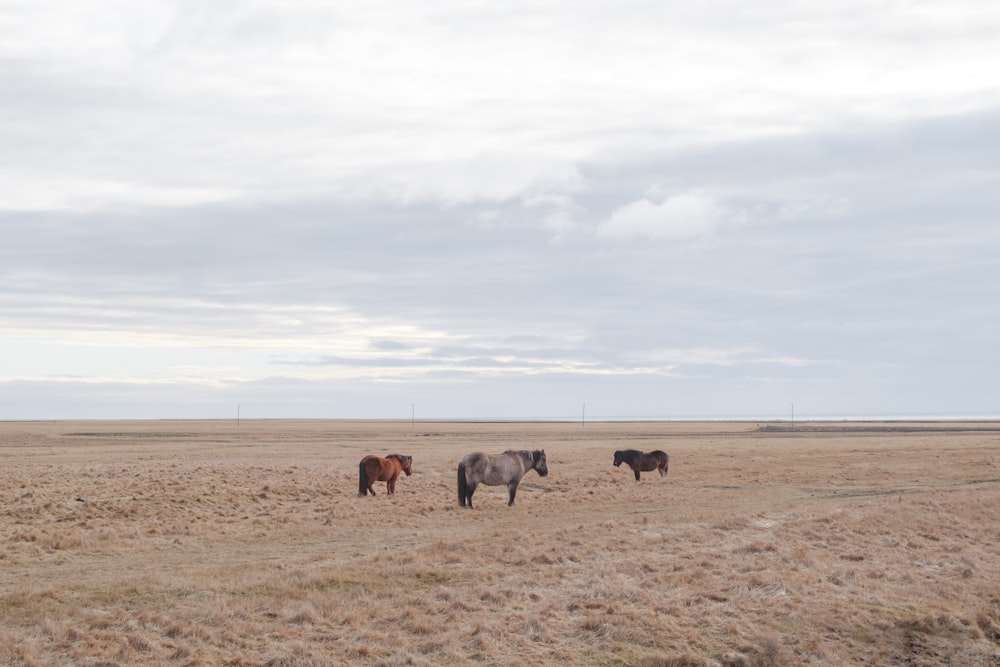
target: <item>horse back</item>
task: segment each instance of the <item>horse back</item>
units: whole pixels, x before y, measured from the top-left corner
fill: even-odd
[[[479,470],[484,469],[488,461],[489,456],[481,452],[474,452],[464,456],[460,462],[466,470]]]
[[[386,481],[386,472],[391,466],[390,460],[374,455],[367,455],[362,460],[362,464],[365,468],[367,475],[371,481]]]
[[[464,468],[467,479],[473,483],[480,483],[490,486],[507,484],[513,479],[519,479],[524,473],[524,467],[516,452],[508,451],[498,455],[490,455],[480,452],[470,453],[461,459],[461,464]]]

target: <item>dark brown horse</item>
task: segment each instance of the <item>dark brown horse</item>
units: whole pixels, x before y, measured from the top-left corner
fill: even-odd
[[[669,458],[665,452],[658,450],[650,452],[643,452],[636,450],[629,449],[615,451],[613,465],[617,467],[624,462],[633,470],[636,481],[640,481],[640,471],[650,471],[657,470],[662,478],[667,475]]]
[[[457,475],[459,505],[472,509],[472,496],[479,483],[490,486],[507,485],[509,497],[508,506],[513,505],[518,485],[525,473],[533,469],[542,477],[547,476],[548,470],[544,450],[508,450],[498,455],[489,455],[479,452],[466,455],[458,464]]]
[[[412,457],[396,454],[391,454],[384,458],[373,455],[366,456],[359,462],[359,496],[366,496],[368,492],[376,496],[372,483],[379,481],[385,481],[387,486],[387,494],[394,494],[396,481],[402,472],[409,477],[412,473]]]

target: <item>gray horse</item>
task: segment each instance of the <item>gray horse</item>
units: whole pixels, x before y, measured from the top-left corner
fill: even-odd
[[[468,454],[459,462],[457,473],[459,506],[472,508],[472,496],[478,485],[483,484],[490,486],[507,485],[509,496],[508,506],[513,505],[518,484],[526,472],[533,469],[542,477],[547,476],[548,472],[544,450],[508,450],[498,455],[490,455],[479,452]]]

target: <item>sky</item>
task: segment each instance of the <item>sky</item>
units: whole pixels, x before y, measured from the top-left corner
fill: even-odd
[[[991,0],[698,1],[588,0],[365,2],[302,0],[13,0],[0,8],[0,419],[358,418],[479,419],[962,417],[1000,416],[1000,20],[1000,6]]]

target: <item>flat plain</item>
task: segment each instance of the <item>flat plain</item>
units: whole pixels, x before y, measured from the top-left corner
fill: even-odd
[[[646,665],[1000,665],[1000,422],[575,422],[269,421],[0,422],[0,665]],[[546,449],[550,476],[526,475],[511,508],[503,487],[479,487],[473,511],[457,507],[456,462],[469,451],[500,452],[507,449]],[[412,455],[414,475],[399,479],[396,495],[358,496],[358,461],[367,453]],[[662,449],[671,456],[668,478],[646,472],[638,483],[628,469],[611,466],[614,450]]]

